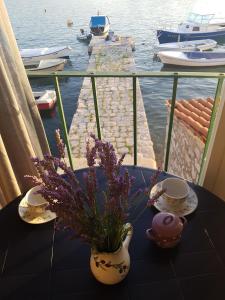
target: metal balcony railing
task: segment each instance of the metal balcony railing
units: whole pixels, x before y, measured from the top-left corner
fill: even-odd
[[[59,78],[72,77],[87,77],[91,78],[93,96],[97,129],[98,138],[101,139],[101,130],[99,118],[98,102],[96,89],[95,78],[107,77],[132,78],[133,82],[133,130],[134,152],[134,165],[137,165],[137,101],[136,86],[137,78],[173,78],[173,83],[170,114],[168,128],[165,156],[164,165],[164,170],[167,171],[168,167],[170,148],[173,125],[174,111],[175,107],[178,82],[180,78],[204,78],[217,79],[217,84],[209,129],[202,159],[199,177],[200,179],[203,165],[205,161],[215,119],[217,110],[221,96],[222,87],[225,75],[224,73],[200,72],[137,72],[133,73],[129,72],[100,72],[92,73],[94,72],[76,71],[46,72],[33,72],[27,72],[28,78],[50,78],[53,80],[57,97],[57,105],[59,110],[60,122],[61,120],[65,143],[67,148],[69,161],[72,168],[73,168],[72,156],[71,149],[68,137],[68,133],[65,118],[59,83]]]

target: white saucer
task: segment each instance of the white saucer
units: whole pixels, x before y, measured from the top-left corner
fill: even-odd
[[[196,193],[190,188],[188,196],[184,199],[180,200],[168,201],[165,196],[161,195],[155,203],[154,202],[154,207],[160,211],[163,212],[167,212],[175,214],[179,216],[185,216],[192,213],[197,207],[198,203],[198,199]],[[151,196],[155,194],[158,190],[161,190],[162,182],[160,182],[154,186],[151,192]]]
[[[50,221],[56,218],[56,214],[52,212],[49,210],[42,210],[41,213],[38,213],[31,210],[33,209],[29,207],[27,201],[25,197],[20,201],[18,208],[18,211],[19,215],[23,221],[24,221],[31,224],[42,224]]]

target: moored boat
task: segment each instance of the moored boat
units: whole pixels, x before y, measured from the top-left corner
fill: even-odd
[[[210,39],[206,39],[206,40],[185,41],[183,42],[165,43],[159,45],[158,47],[158,51],[196,51],[200,50],[199,51],[209,50],[215,47],[216,47],[217,43],[216,41]]]
[[[81,41],[89,42],[91,39],[93,35],[91,34],[93,33],[89,33],[83,29],[80,29],[80,34],[77,35],[77,39]]]
[[[102,16],[98,15],[96,16],[92,16],[90,22],[89,26],[90,28],[90,33],[91,33],[96,36],[98,36],[107,35],[109,31],[110,27],[110,22],[108,17],[106,16]]]
[[[31,71],[59,71],[63,70],[67,60],[65,59],[45,59],[47,60],[42,60],[35,63],[36,62],[26,63],[25,66],[26,70]]]
[[[191,52],[169,51],[163,51],[158,53],[158,55],[161,61],[165,64],[182,66],[199,67],[203,67],[220,66],[225,65],[225,52],[203,52],[197,51]]]
[[[157,30],[157,36],[159,43],[180,42],[184,41],[208,39],[212,39],[220,43],[225,42],[225,23],[213,21],[214,17],[214,14],[203,15],[191,13],[186,21],[180,24],[177,29],[169,30]]]
[[[55,47],[41,48],[25,49],[21,49],[20,52],[24,64],[29,63],[36,62],[45,59],[67,58],[68,58],[72,49],[70,46],[63,46],[61,47]]]
[[[37,106],[39,110],[50,110],[54,108],[56,101],[56,94],[54,90],[43,90],[45,91],[35,92],[33,90],[33,94],[36,101]]]

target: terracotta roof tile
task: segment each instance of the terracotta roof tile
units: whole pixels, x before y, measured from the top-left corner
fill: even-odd
[[[205,112],[206,113],[210,116],[211,114],[211,110],[206,107],[206,106],[199,102],[199,100],[192,99],[188,101],[195,107],[201,111]]]
[[[178,100],[176,100],[175,109],[175,114],[178,118],[182,120],[184,124],[193,129],[194,133],[197,135],[205,142],[207,137],[208,131],[210,124],[210,119],[212,111],[213,105],[213,99],[209,98],[205,99],[199,98],[200,99],[182,100],[184,99]],[[166,105],[170,106],[172,100],[168,100]]]
[[[206,100],[208,99],[204,100],[206,99],[198,99],[199,103],[200,103],[205,106],[211,111],[213,106],[213,104],[211,104],[211,103]],[[211,113],[210,114],[211,116]]]
[[[208,97],[206,100],[207,100],[207,102],[211,103],[213,106],[214,100],[212,98]]]

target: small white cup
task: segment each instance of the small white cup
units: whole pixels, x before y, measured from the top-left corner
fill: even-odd
[[[25,196],[29,207],[35,212],[35,211],[40,213],[44,210],[48,203],[41,195],[36,193],[40,188],[40,186],[36,186],[32,188],[27,192],[26,196]]]
[[[162,183],[162,189],[165,190],[164,194],[167,199],[170,200],[174,201],[175,200],[185,200],[189,193],[189,187],[185,180],[177,178],[166,178]]]

